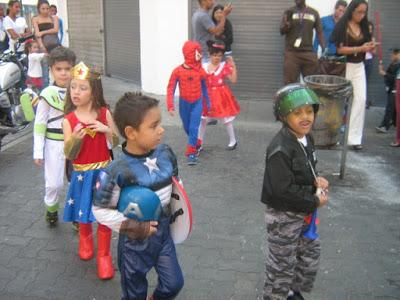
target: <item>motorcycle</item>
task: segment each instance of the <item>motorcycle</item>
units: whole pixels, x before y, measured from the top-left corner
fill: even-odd
[[[1,140],[8,134],[14,134],[26,128],[29,124],[31,120],[27,120],[20,100],[21,96],[25,93],[30,95],[31,99],[37,98],[37,94],[33,90],[25,88],[25,81],[28,63],[27,62],[27,54],[16,51],[23,42],[33,37],[33,35],[18,39],[18,41],[15,45],[14,51],[10,50],[4,52],[0,57],[0,149],[1,147]]]

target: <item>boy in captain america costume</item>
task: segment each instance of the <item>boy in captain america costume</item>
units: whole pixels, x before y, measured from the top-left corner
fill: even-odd
[[[49,86],[42,91],[40,95],[40,99],[37,107],[33,134],[34,138],[33,155],[34,163],[38,166],[44,165],[45,185],[45,195],[44,200],[46,208],[46,220],[50,226],[56,225],[58,218],[58,207],[59,209],[58,197],[63,186],[64,169],[65,159],[63,150],[64,142],[62,127],[62,123],[64,115],[64,100],[66,93],[66,89],[71,79],[71,71],[76,59],[74,52],[67,48],[61,46],[53,49],[49,57],[49,63],[50,69],[54,78],[54,84]]]
[[[146,276],[150,269],[154,267],[159,275],[158,284],[153,294],[149,299],[174,299],[183,286],[183,275],[177,259],[174,242],[171,237],[169,228],[170,214],[169,206],[172,189],[172,176],[178,176],[178,168],[176,158],[170,147],[164,144],[160,144],[164,130],[161,126],[161,113],[157,100],[135,93],[125,93],[116,105],[113,116],[117,127],[126,141],[122,146],[122,156],[110,164],[99,176],[94,195],[92,211],[98,222],[107,226],[119,233],[118,250],[118,263],[121,276],[121,285],[123,293],[123,300],[134,299],[146,300],[148,287]],[[157,194],[160,199],[162,207],[162,213],[158,222],[154,221],[139,222],[133,219],[126,218],[117,208],[121,189],[134,185],[149,188]]]
[[[176,87],[179,83],[180,98],[179,99],[179,112],[183,125],[185,131],[188,136],[188,142],[185,155],[188,157],[188,165],[197,165],[197,149],[201,144],[198,143],[198,131],[200,124],[203,107],[203,102],[205,99],[208,110],[210,107],[210,101],[208,95],[206,81],[206,74],[201,65],[202,50],[199,43],[191,41],[186,41],[182,49],[185,60],[183,64],[174,69],[169,80],[167,91],[167,109],[172,116],[175,114],[174,109],[174,95]]]

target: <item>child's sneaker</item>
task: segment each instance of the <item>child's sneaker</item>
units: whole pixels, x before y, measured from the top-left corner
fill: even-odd
[[[56,225],[58,221],[58,213],[57,211],[53,212],[46,211],[46,220],[51,227],[57,226]]]
[[[287,299],[288,300],[305,300],[303,296],[302,296],[300,292],[293,292],[293,294],[288,296]]]
[[[197,154],[189,154],[188,157],[187,161],[188,165],[197,165],[198,161],[198,159],[196,155]]]

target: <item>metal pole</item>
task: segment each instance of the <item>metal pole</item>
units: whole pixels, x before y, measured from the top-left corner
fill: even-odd
[[[349,97],[349,101],[347,111],[346,122],[343,146],[341,158],[340,167],[340,172],[339,177],[340,179],[344,179],[346,160],[348,148],[348,137],[349,131],[350,115],[352,107],[353,97],[353,88],[351,88],[351,93]]]

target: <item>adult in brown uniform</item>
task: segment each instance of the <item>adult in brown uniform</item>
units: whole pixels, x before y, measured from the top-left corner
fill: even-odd
[[[285,84],[298,82],[300,73],[304,76],[312,75],[316,72],[318,65],[317,56],[313,51],[313,29],[315,28],[322,50],[325,50],[325,44],[320,17],[318,12],[314,9],[306,5],[305,0],[295,0],[295,6],[290,8],[284,12],[280,28],[280,34],[285,36],[284,80]]]

